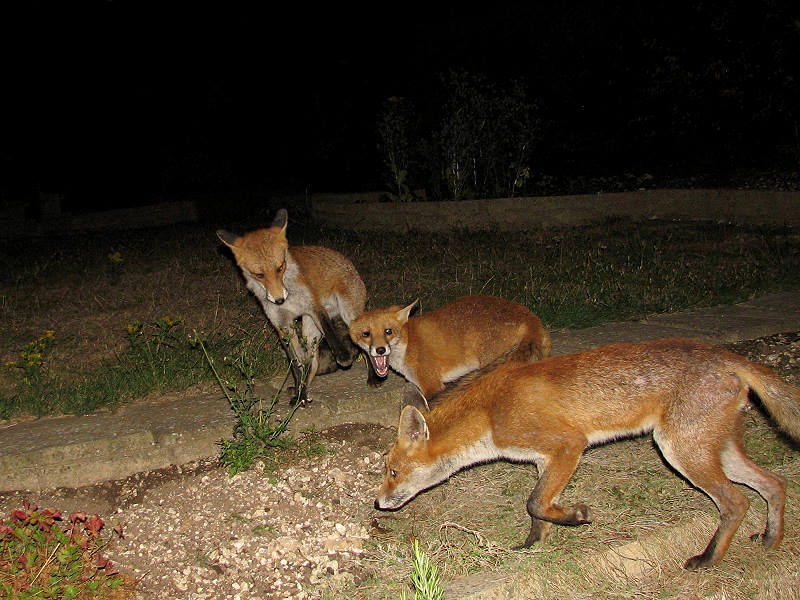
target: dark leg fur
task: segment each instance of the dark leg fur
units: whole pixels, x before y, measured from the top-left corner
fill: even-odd
[[[318,368],[316,374],[317,376],[327,374],[336,371],[339,366],[330,347],[327,343],[326,338],[323,338],[318,347]]]
[[[327,313],[321,312],[317,315],[322,327],[323,333],[332,351],[337,363],[343,367],[349,367],[352,363],[360,350],[352,343],[349,337],[348,327],[340,317],[334,317],[332,320]]]

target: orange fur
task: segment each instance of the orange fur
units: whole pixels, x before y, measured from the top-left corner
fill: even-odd
[[[665,459],[696,486],[709,495],[720,509],[721,524],[705,551],[686,562],[688,570],[715,564],[723,557],[750,503],[731,481],[748,485],[760,493],[769,505],[763,545],[774,549],[782,539],[785,480],[755,464],[745,455],[740,442],[741,414],[752,388],[778,424],[792,436],[800,440],[800,392],[769,370],[732,353],[688,340],[672,339],[634,344],[617,344],[578,354],[555,357],[528,364],[507,363],[486,372],[477,372],[440,396],[434,408],[425,416],[413,407],[405,407],[401,416],[397,440],[387,456],[387,473],[375,506],[390,509],[398,508],[420,491],[440,482],[459,469],[471,464],[499,459],[536,462],[540,477],[526,505],[533,524],[523,547],[545,539],[552,523],[574,525],[592,521],[587,505],[560,506],[557,499],[574,472],[585,447],[651,431]]]
[[[490,363],[511,350],[510,360],[534,360],[549,356],[551,339],[540,321],[527,307],[496,297],[473,295],[460,298],[425,315],[409,318],[409,314],[417,302],[405,307],[397,306],[366,312],[350,324],[350,336],[373,360],[384,361],[388,358],[388,365],[417,385],[425,398],[429,399],[444,388],[444,384]],[[379,364],[379,375],[385,369],[386,365]]]

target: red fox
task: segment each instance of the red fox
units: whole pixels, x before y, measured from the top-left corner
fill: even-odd
[[[723,557],[750,504],[732,482],[743,483],[758,492],[767,503],[767,522],[761,538],[765,548],[776,548],[782,539],[786,480],[755,464],[746,456],[741,443],[741,414],[751,388],[780,426],[793,438],[800,439],[800,390],[789,385],[770,370],[724,350],[681,338],[638,343],[610,345],[583,353],[555,357],[532,363],[505,363],[493,369],[472,374],[439,396],[437,403],[426,416],[411,405],[405,407],[400,416],[397,439],[386,458],[386,475],[374,505],[380,510],[398,509],[421,491],[436,485],[464,466],[500,459],[536,463],[540,476],[526,504],[532,523],[523,548],[545,539],[552,524],[575,525],[592,522],[591,512],[587,505],[559,506],[558,499],[577,467],[582,452],[589,446],[650,431],[665,460],[694,485],[706,493],[718,506],[722,521],[704,552],[687,560],[684,568],[692,570],[717,564]]]
[[[462,297],[426,315],[408,318],[417,301],[405,307],[396,306],[367,312],[350,322],[350,337],[368,356],[378,376],[386,376],[389,366],[418,387],[426,402],[444,388],[445,384],[486,365],[516,347],[509,355],[510,360],[538,360],[549,355],[551,345],[549,335],[538,318],[526,307],[503,299],[489,296],[472,295]]]
[[[250,290],[260,302],[269,321],[275,327],[289,357],[295,382],[295,390],[300,390],[299,402],[307,399],[306,390],[317,372],[320,362],[318,342],[323,335],[338,365],[350,366],[359,352],[349,339],[346,326],[365,309],[366,288],[353,264],[345,257],[332,249],[316,246],[289,246],[286,236],[288,212],[280,208],[269,228],[257,230],[240,236],[219,229],[216,234],[232,251]],[[307,343],[306,350],[294,335],[287,342],[282,332],[299,316],[301,320],[301,332]],[[309,362],[309,371],[303,387],[300,366],[293,361],[291,350],[302,363]],[[379,381],[370,368],[368,382],[374,385]]]

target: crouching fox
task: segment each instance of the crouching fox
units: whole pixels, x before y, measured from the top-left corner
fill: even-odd
[[[217,231],[217,235],[231,250],[250,290],[260,302],[269,321],[276,329],[290,360],[296,389],[300,391],[299,401],[306,401],[306,388],[311,385],[320,364],[319,340],[323,336],[335,359],[329,368],[336,369],[336,363],[345,367],[350,366],[359,352],[348,337],[348,324],[365,309],[366,288],[353,264],[341,254],[331,249],[317,246],[289,246],[286,236],[288,212],[280,208],[269,228],[258,230],[239,236],[224,230]],[[306,341],[305,348],[294,335],[287,341],[282,333],[299,317],[301,321],[301,332]],[[301,367],[292,360],[292,354],[310,367],[303,387]],[[369,383],[379,382],[370,368]]]
[[[733,485],[733,481],[753,488],[767,503],[766,527],[760,538],[765,548],[775,548],[782,541],[786,480],[761,467],[747,457],[741,443],[741,415],[752,389],[778,424],[792,437],[800,440],[800,390],[789,385],[770,370],[724,350],[680,338],[632,344],[614,344],[583,353],[556,357],[528,364],[508,363],[470,376],[439,396],[436,406],[426,415],[409,405],[401,413],[397,438],[386,459],[386,474],[375,504],[378,509],[398,509],[421,491],[440,483],[465,466],[500,459],[534,462],[540,476],[526,503],[532,526],[522,548],[545,539],[552,524],[575,525],[592,522],[591,510],[583,503],[562,507],[557,500],[578,466],[582,451],[592,445],[650,432],[667,462],[714,501],[720,512],[720,525],[704,551],[686,561],[685,568],[691,570],[717,564],[723,557],[748,508],[749,500]]]
[[[350,323],[350,337],[369,358],[378,376],[385,377],[390,367],[418,387],[425,401],[445,388],[445,384],[487,365],[508,352],[508,360],[537,360],[549,355],[551,345],[549,335],[536,315],[520,304],[492,296],[471,295],[462,297],[423,316],[408,318],[417,301],[405,307],[397,306],[365,312]]]

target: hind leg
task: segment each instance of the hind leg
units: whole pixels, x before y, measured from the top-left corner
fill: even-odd
[[[697,440],[668,438],[663,432],[655,432],[654,437],[666,460],[695,486],[703,491],[714,501],[720,513],[720,524],[704,552],[689,559],[683,567],[689,571],[717,564],[725,554],[749,506],[749,501],[733,484],[725,475],[720,460],[720,443],[714,440],[706,440],[698,445]]]
[[[783,538],[783,527],[786,480],[754,463],[745,453],[738,439],[731,439],[723,450],[722,455],[722,467],[726,475],[733,481],[746,485],[758,492],[767,503],[767,521],[765,530],[762,535],[756,534],[750,538],[755,540],[761,537],[764,547],[771,549],[777,547]]]

